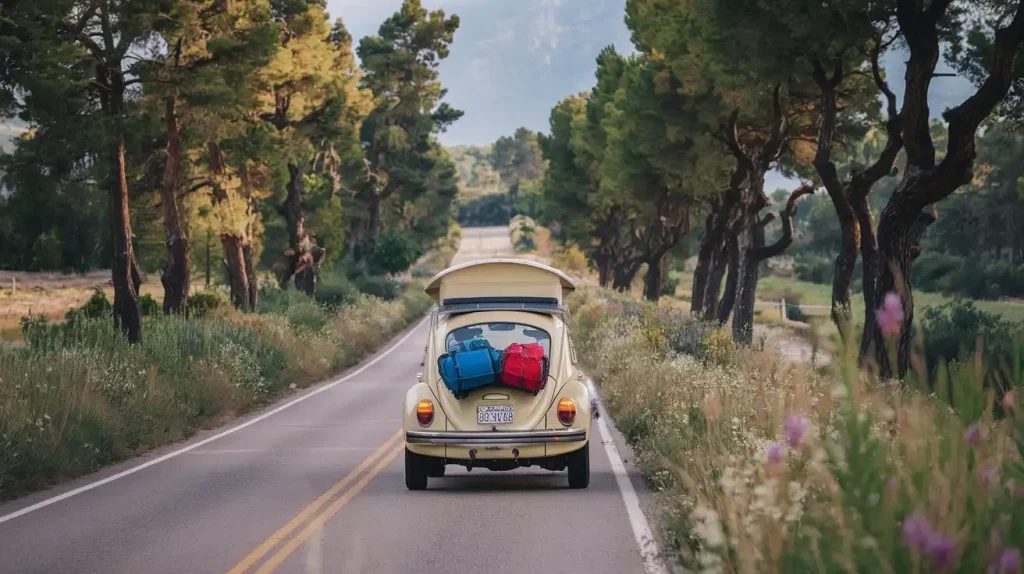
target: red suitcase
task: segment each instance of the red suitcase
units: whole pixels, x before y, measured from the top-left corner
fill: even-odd
[[[508,346],[503,353],[500,380],[502,384],[536,394],[545,387],[548,372],[548,360],[541,345],[534,343],[521,344],[515,343]]]

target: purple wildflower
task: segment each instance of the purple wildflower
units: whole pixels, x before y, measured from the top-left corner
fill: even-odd
[[[767,445],[765,449],[766,461],[766,465],[770,467],[776,466],[782,463],[784,456],[783,446],[778,443],[772,442]]]
[[[933,565],[940,570],[946,569],[954,564],[956,551],[955,543],[952,539],[945,536],[940,533],[932,532],[927,545],[927,553]]]
[[[964,433],[964,439],[967,444],[972,446],[976,446],[980,444],[982,440],[982,429],[979,423],[975,423],[969,427]]]
[[[920,513],[915,513],[904,521],[903,534],[903,543],[914,550],[923,551],[928,547],[932,532],[931,526],[925,516]]]
[[[982,483],[987,489],[997,484],[998,480],[998,470],[994,467],[989,467],[983,472],[982,477]]]
[[[1011,547],[1003,550],[999,556],[996,565],[995,574],[1020,574],[1021,570],[1021,551],[1019,548]]]
[[[884,336],[893,337],[899,335],[903,325],[904,315],[904,311],[901,298],[894,292],[888,292],[885,297],[882,306],[876,310],[876,320]]]
[[[809,427],[809,423],[807,418],[801,415],[788,415],[785,420],[784,425],[784,437],[787,444],[792,448],[799,448],[803,443]]]

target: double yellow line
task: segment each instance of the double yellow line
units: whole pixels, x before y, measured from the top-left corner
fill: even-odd
[[[272,572],[308,540],[320,532],[327,521],[333,516],[372,480],[377,475],[390,465],[403,449],[402,433],[400,429],[350,473],[296,515],[232,568],[226,574],[245,574],[261,562],[265,556],[270,555],[254,572],[258,574],[266,574]],[[306,525],[296,536],[291,534],[304,524]],[[271,553],[277,547],[276,551]]]

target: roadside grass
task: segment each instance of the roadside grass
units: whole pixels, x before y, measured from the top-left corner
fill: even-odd
[[[986,366],[974,359],[956,363],[940,375],[936,389],[953,389],[934,395],[922,367],[902,383],[879,381],[856,368],[853,354],[841,353],[830,369],[817,369],[749,348],[733,348],[728,336],[673,309],[642,303],[632,297],[585,287],[570,298],[575,344],[584,367],[597,383],[611,415],[632,446],[653,489],[667,547],[677,549],[684,565],[699,572],[1019,572],[1019,551],[1024,545],[1024,420],[1018,399],[998,397],[981,389]],[[1020,393],[1024,378],[1024,346],[1019,344],[1015,366],[1002,379]]]
[[[24,348],[0,349],[0,499],[7,499],[189,436],[197,429],[214,426],[295,388],[300,388],[357,363],[425,313],[433,303],[415,281],[393,302],[359,294],[353,302],[333,308],[323,307],[306,298],[302,313],[241,314],[222,306],[202,318],[146,317],[142,344],[128,345],[107,319],[81,319],[63,324],[50,324],[37,320],[27,327]]]

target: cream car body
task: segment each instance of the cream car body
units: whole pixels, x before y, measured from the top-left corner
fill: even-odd
[[[564,297],[576,287],[568,277],[553,268],[523,260],[485,260],[451,268],[436,276],[426,288],[438,304],[432,311],[420,381],[407,392],[403,412],[403,423],[406,439],[406,480],[410,490],[426,488],[427,477],[443,476],[445,464],[502,471],[532,465],[554,470],[568,469],[570,486],[584,489],[589,482],[589,443],[591,428],[591,395],[579,369],[567,324]],[[458,400],[440,378],[437,359],[447,351],[446,338],[460,328],[495,324],[512,324],[546,332],[550,338],[548,378],[545,387],[536,394],[496,384],[470,391],[466,396]],[[492,405],[512,409],[514,422],[506,424],[479,424],[478,409]],[[417,408],[428,401],[433,414],[427,425],[417,417]],[[575,406],[575,417],[568,423],[566,400]],[[560,402],[564,411],[562,421],[559,417]]]

